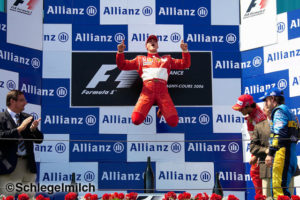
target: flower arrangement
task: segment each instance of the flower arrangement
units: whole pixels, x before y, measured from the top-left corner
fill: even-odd
[[[77,193],[73,192],[69,192],[69,193],[65,195],[65,200],[76,200],[77,198]]]
[[[23,193],[19,195],[18,196],[18,200],[29,200],[29,198],[28,194],[24,193]]]
[[[98,195],[96,194],[87,193],[87,195],[86,193],[83,199],[86,200],[97,200],[98,199]]]
[[[108,194],[108,193],[103,194],[102,199],[103,200],[125,200],[123,199],[130,200],[136,200],[138,195],[137,193],[133,192],[129,193],[125,195],[123,194],[125,193],[119,193],[115,192],[115,193]]]
[[[50,200],[50,198],[48,197],[44,197],[43,195],[39,194],[40,195],[36,196],[36,200]]]

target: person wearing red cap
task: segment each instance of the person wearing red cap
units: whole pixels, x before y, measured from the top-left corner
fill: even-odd
[[[264,160],[267,155],[265,152],[268,146],[268,140],[270,135],[270,131],[269,124],[267,120],[267,116],[264,113],[260,108],[254,101],[252,95],[244,94],[239,97],[236,104],[232,108],[237,111],[241,112],[246,117],[247,123],[247,128],[250,135],[250,151],[251,155],[250,162],[251,167],[250,171],[250,175],[252,179],[255,189],[255,194],[263,194],[262,186],[263,184],[262,178],[264,181],[265,188],[269,188],[269,179],[271,176],[270,172],[270,168],[266,167]],[[264,190],[264,195],[270,196],[270,190]]]
[[[177,126],[178,122],[178,115],[176,109],[170,96],[168,92],[167,83],[170,71],[174,69],[181,70],[189,68],[191,63],[191,59],[190,55],[188,51],[188,45],[182,41],[181,42],[180,46],[182,50],[182,59],[174,59],[169,55],[159,56],[157,51],[158,49],[158,38],[154,35],[150,35],[146,41],[147,56],[138,56],[132,60],[126,60],[124,55],[124,51],[126,47],[123,39],[122,43],[117,46],[118,50],[116,57],[116,61],[117,65],[120,70],[137,70],[139,74],[143,81],[143,88],[139,98],[135,106],[134,110],[132,114],[132,122],[136,125],[141,124],[145,119],[149,111],[154,103],[158,104],[159,109],[169,125],[173,127]]]

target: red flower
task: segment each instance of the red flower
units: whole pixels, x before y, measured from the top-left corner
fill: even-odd
[[[173,200],[171,199],[176,200],[177,196],[176,193],[171,191],[171,192],[166,193],[164,196],[165,196],[165,200]]]
[[[106,194],[103,194],[102,199],[103,200],[109,200],[110,195],[108,193],[104,193]]]
[[[232,195],[228,195],[228,198],[226,199],[231,200],[239,200],[236,196]]]
[[[29,196],[27,194],[23,193],[23,194],[18,195],[18,200],[29,200]]]
[[[292,195],[291,198],[293,200],[300,200],[300,197],[296,195]]]
[[[196,200],[202,200],[202,195],[203,194],[199,193],[193,198]]]
[[[118,195],[118,199],[122,200],[122,199],[126,198],[125,197],[124,193],[119,193]]]
[[[76,200],[77,198],[77,194],[74,192],[70,192],[66,195],[65,196],[65,200]]]
[[[212,200],[221,200],[222,198],[222,196],[217,194],[213,193],[210,198]]]
[[[93,195],[91,193],[87,193],[84,195],[84,199],[89,200],[91,199],[91,195]]]
[[[288,196],[280,195],[277,197],[277,200],[290,200],[290,198]]]
[[[183,200],[183,194],[179,194],[178,197],[179,200]]]
[[[266,200],[266,196],[265,195],[257,194],[255,196],[255,200]]]
[[[48,197],[44,197],[44,200],[50,200],[50,198]]]
[[[44,200],[44,196],[40,194],[34,199],[39,200]]]
[[[126,194],[126,199],[131,200],[136,200],[137,198],[137,196],[138,194],[134,192],[130,192],[132,193]]]
[[[91,194],[90,200],[98,200],[98,195],[97,194],[93,194],[92,196]]]
[[[204,192],[204,197],[201,198],[204,200],[209,200],[209,195],[208,197],[207,193]]]
[[[14,197],[12,196],[7,196],[5,200],[14,200]]]
[[[184,192],[183,195],[184,199],[190,199],[191,198],[191,194],[187,192]]]

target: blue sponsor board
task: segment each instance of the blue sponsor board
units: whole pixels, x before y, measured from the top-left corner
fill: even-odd
[[[212,108],[210,107],[176,107],[178,113],[179,119],[178,125],[175,127],[170,127],[167,123],[164,117],[159,118],[158,117],[156,121],[157,125],[157,132],[160,133],[184,133],[189,134],[187,133],[195,134],[193,133],[203,134],[212,133],[213,127]]]
[[[288,27],[288,38],[289,40],[300,37],[300,14],[299,10],[295,10],[287,13]]]
[[[65,108],[54,106],[50,106],[43,104],[42,109],[42,119],[41,126],[44,133],[73,133],[71,134],[93,133],[98,134],[99,130],[99,121],[98,123],[99,115],[99,108]]]
[[[275,72],[271,73],[253,77],[251,77],[243,79],[242,84],[242,94],[249,94],[253,96],[255,102],[259,102],[262,100],[258,99],[263,96],[264,96],[265,91],[271,88],[276,87],[284,91],[284,96],[286,100],[286,103],[288,103],[289,95],[289,74],[288,70],[281,70],[283,71]]]
[[[184,41],[188,43],[189,47],[189,50],[201,50],[212,51],[210,50],[219,51],[228,51],[233,52],[231,51],[239,52],[239,31],[238,26],[202,26],[188,25],[184,25]]]
[[[127,30],[127,26],[123,25],[101,25],[97,26],[91,25],[73,25],[72,28],[72,49],[75,50],[95,50],[116,51],[117,49],[117,45],[122,42],[122,40],[128,41],[127,40]],[[128,46],[127,44],[126,42],[126,46]]]
[[[118,162],[126,162],[127,158],[127,142],[126,144],[127,136],[125,135],[120,135],[112,134],[114,135],[104,134],[98,135],[90,134],[86,134],[87,131],[82,131],[82,134],[70,135],[70,161],[76,162],[81,161],[88,162],[92,161],[103,162],[109,161]]]
[[[123,190],[131,189],[135,189],[139,190],[144,189],[144,177],[143,177],[145,169],[146,169],[147,163],[143,162],[139,162],[123,163],[119,162],[121,163],[100,163],[98,168],[99,170],[98,172],[99,176],[98,180],[99,184],[98,188],[101,189],[125,189]],[[154,175],[155,175],[155,163],[151,163]]]
[[[217,42],[212,44],[212,50],[215,51],[226,51],[233,52],[231,51],[238,52],[239,52],[239,26],[212,26],[212,31],[211,35],[214,36],[219,36],[217,37],[221,39],[221,42]]]
[[[10,44],[4,42],[0,42],[0,66],[4,69],[21,72],[29,72],[38,74],[42,75],[42,51]]]
[[[87,0],[83,1],[76,1],[58,0],[54,1],[50,0],[45,0],[44,3],[44,23],[48,23],[53,24],[51,23],[62,24],[99,24],[100,19],[99,16],[99,7],[100,1]]]
[[[236,160],[234,161],[218,161],[214,162],[215,172],[219,172],[219,179],[223,189],[238,191],[245,191],[247,181],[251,180],[250,174],[246,174],[245,171],[245,164],[241,161],[243,160]]]
[[[1,43],[4,42],[6,43],[6,39],[7,27],[7,23],[6,21],[7,17],[6,13],[2,12],[0,12],[0,39]]]
[[[186,1],[178,0],[166,0],[164,1],[157,1],[156,4],[156,24],[203,24],[210,25],[211,15],[210,2],[208,1],[204,1],[184,0]]]
[[[70,91],[70,80],[68,79],[43,79],[42,81],[42,85],[43,87],[41,92],[42,94],[42,101],[44,105],[56,107],[68,107],[69,105]]]
[[[211,162],[218,161],[221,157],[223,161],[224,160],[231,161],[243,160],[242,138],[240,134],[224,134],[209,134],[198,136],[200,135],[193,135],[185,136],[185,162]]]
[[[24,94],[28,103],[41,105],[42,85],[42,79],[40,75],[41,74],[26,72],[21,72],[19,75],[19,90],[21,90]]]
[[[259,48],[251,50],[241,52],[241,64],[242,74],[242,78],[245,78],[264,74],[264,61],[263,48]]]
[[[243,66],[243,64],[241,62],[241,57],[239,52],[234,52],[228,53],[230,52],[225,52],[215,51],[213,54],[213,77],[216,78],[240,78],[241,76],[241,70]]]

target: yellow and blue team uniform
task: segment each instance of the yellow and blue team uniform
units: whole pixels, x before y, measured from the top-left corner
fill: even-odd
[[[282,195],[291,196],[288,187],[292,177],[296,170],[297,166],[297,160],[296,149],[297,139],[298,125],[296,121],[295,116],[291,113],[286,105],[283,104],[273,109],[271,116],[272,121],[271,126],[270,144],[269,151],[269,155],[274,157],[273,169],[272,176],[272,181],[273,193],[274,199],[277,199],[278,195]]]

